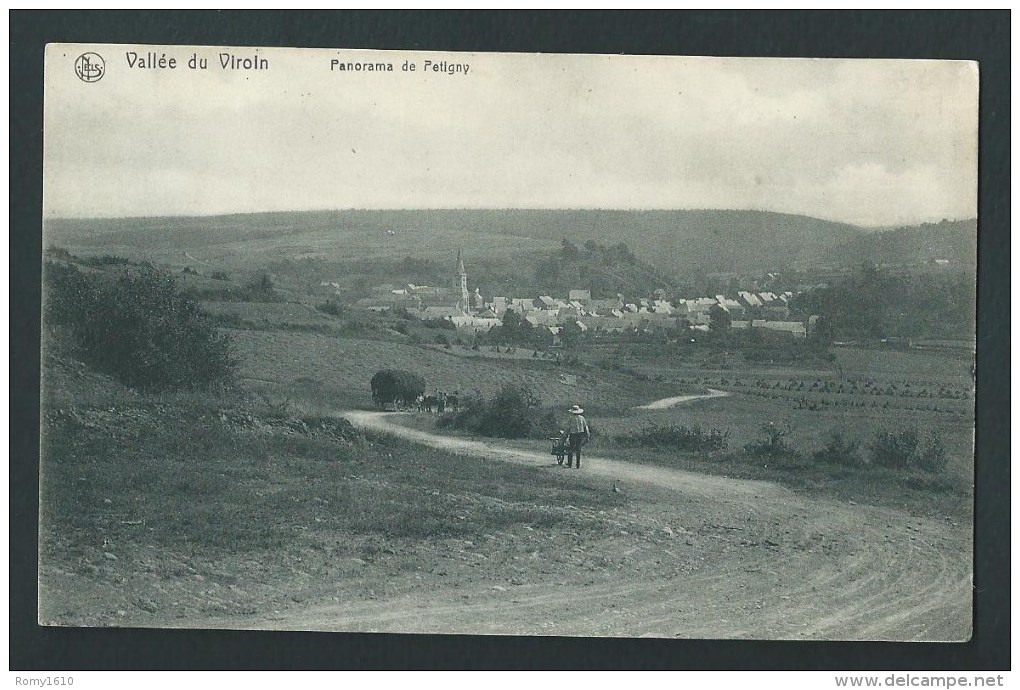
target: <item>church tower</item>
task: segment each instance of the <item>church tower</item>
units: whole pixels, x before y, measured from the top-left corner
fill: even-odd
[[[457,272],[459,281],[460,301],[460,308],[466,312],[470,305],[470,299],[467,284],[467,276],[460,250],[458,250]]]

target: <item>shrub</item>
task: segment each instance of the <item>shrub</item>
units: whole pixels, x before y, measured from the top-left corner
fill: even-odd
[[[263,272],[258,274],[250,281],[245,286],[245,296],[248,301],[263,302],[276,302],[281,300],[275,289],[275,283],[271,275]]]
[[[812,458],[817,462],[823,463],[845,465],[860,465],[862,461],[859,451],[859,443],[855,440],[851,440],[845,437],[842,433],[834,430],[823,447],[812,454]]]
[[[316,309],[321,312],[333,316],[340,317],[345,315],[345,308],[338,300],[331,300],[326,302],[316,305]]]
[[[896,468],[916,468],[933,473],[943,473],[947,466],[945,448],[939,436],[933,431],[927,441],[923,442],[922,435],[916,427],[908,427],[893,431],[884,430],[877,433],[873,440],[868,445],[874,464]]]
[[[546,433],[550,425],[549,416],[540,414],[538,399],[527,389],[523,387],[507,384],[490,400],[472,395],[462,400],[457,412],[440,418],[440,425],[462,429],[490,437],[507,438],[521,438],[542,432]]]
[[[229,281],[230,279],[229,275],[222,271],[214,271],[210,274],[210,278],[213,279],[223,281]]]
[[[485,435],[507,438],[517,438],[529,435],[536,422],[534,414],[539,404],[538,399],[527,389],[521,386],[505,385],[486,406],[485,414],[481,416],[477,431]]]
[[[414,400],[425,392],[425,381],[421,376],[409,371],[388,369],[377,372],[372,378],[370,383],[372,391],[372,397],[375,404],[381,406],[385,404],[395,402],[399,399],[406,401]]]
[[[922,469],[929,472],[939,474],[944,473],[948,465],[944,444],[939,436],[933,432],[926,447],[921,452],[917,460],[918,466]]]
[[[218,333],[193,300],[177,291],[173,278],[169,274],[153,270],[131,270],[112,282],[105,276],[87,276],[72,266],[47,265],[47,290],[46,313],[49,323],[70,326],[74,349],[82,359],[130,386],[147,389],[161,389],[202,386],[229,378],[235,365],[228,336]]]
[[[456,330],[456,325],[451,321],[447,319],[434,318],[430,319],[425,319],[421,321],[422,325],[427,328],[447,330]]]
[[[916,428],[905,428],[895,431],[883,430],[877,433],[873,439],[868,445],[872,460],[876,465],[895,468],[905,468],[916,464],[915,459],[918,455],[920,436]]]
[[[792,427],[788,421],[778,425],[770,421],[763,424],[760,428],[760,434],[758,438],[745,445],[744,450],[749,455],[762,458],[775,459],[786,457],[794,458],[798,455],[789,444],[788,438],[792,432]]]
[[[681,426],[648,425],[635,433],[621,435],[617,437],[618,442],[627,445],[649,446],[680,451],[712,451],[726,449],[728,442],[729,432],[714,428],[706,432],[696,425],[691,427]]]

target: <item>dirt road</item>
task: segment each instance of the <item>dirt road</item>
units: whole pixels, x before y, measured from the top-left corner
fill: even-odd
[[[684,395],[671,397],[660,399],[644,405],[636,406],[635,409],[646,409],[657,410],[666,409],[684,403],[704,399],[709,399],[719,397],[725,397],[731,395],[728,392],[709,388],[707,394]]]
[[[439,580],[422,589],[391,598],[305,606],[258,621],[258,627],[317,630],[630,636],[703,638],[956,641],[968,639],[971,631],[972,585],[971,536],[964,527],[883,508],[806,498],[773,484],[697,474],[591,456],[580,473],[612,479],[623,490],[662,506],[662,493],[676,496],[655,516],[669,536],[667,544],[636,543],[621,554],[636,559],[634,568],[622,568],[610,577],[593,578],[579,572],[576,580],[538,581],[510,588],[481,585],[449,586]],[[343,413],[357,426],[474,458],[530,465],[551,472],[579,472],[558,467],[544,454],[504,447],[492,442],[446,437],[397,425],[392,414],[360,411]],[[684,558],[694,566],[667,576],[649,573],[639,566]],[[644,501],[637,499],[633,509],[641,511]]]

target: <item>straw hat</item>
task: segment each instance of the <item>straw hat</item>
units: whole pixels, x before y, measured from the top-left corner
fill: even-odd
[[[584,411],[580,406],[575,404],[572,408],[569,409],[569,412],[573,414],[582,414]]]

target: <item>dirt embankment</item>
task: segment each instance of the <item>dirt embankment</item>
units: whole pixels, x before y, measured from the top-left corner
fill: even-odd
[[[660,513],[675,547],[633,540],[626,554],[638,560],[632,572],[621,569],[615,577],[591,581],[580,572],[576,581],[536,581],[511,590],[437,582],[434,587],[382,600],[301,607],[259,622],[259,626],[306,629],[423,632],[797,639],[888,640],[966,640],[971,632],[972,571],[970,534],[964,528],[934,519],[916,518],[895,510],[801,497],[774,484],[708,476],[593,456],[579,472],[615,480],[617,490],[649,497],[649,503],[661,506],[662,491],[682,495],[687,515]],[[470,457],[548,468],[548,472],[578,472],[558,467],[542,454],[502,447],[492,442],[445,437],[393,424],[385,413],[347,411],[344,415],[357,426]],[[702,544],[695,567],[675,577],[644,575],[639,563],[673,559],[695,543]],[[626,530],[616,544],[627,543]]]

